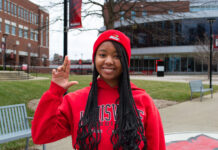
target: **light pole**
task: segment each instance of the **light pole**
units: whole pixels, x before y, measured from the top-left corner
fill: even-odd
[[[212,88],[212,36],[213,28],[212,30],[213,21],[214,23],[216,19],[214,18],[209,18],[207,19],[210,25],[210,88]]]
[[[3,44],[2,42],[3,46],[2,44],[3,50],[2,48],[3,60],[3,70],[6,70],[6,49],[7,45],[6,47],[6,42],[8,34],[3,33],[5,34],[3,34],[4,42]],[[3,52],[4,49],[4,54]]]

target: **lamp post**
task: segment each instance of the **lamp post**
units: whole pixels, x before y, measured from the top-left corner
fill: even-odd
[[[212,88],[212,32],[213,32],[212,28],[213,22],[215,22],[216,19],[214,18],[209,18],[207,19],[210,25],[210,88]]]
[[[7,45],[6,47],[6,41],[8,34],[3,33],[5,34],[3,34],[4,42],[3,44],[2,42],[2,52],[4,49],[4,53],[2,53],[3,55],[3,70],[6,70],[6,49]]]

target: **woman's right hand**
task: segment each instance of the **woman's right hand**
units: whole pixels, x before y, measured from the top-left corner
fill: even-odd
[[[65,56],[64,62],[62,66],[60,66],[56,69],[53,69],[52,72],[52,81],[54,82],[65,89],[67,89],[72,86],[76,84],[78,84],[78,82],[76,81],[69,81],[70,67],[70,60],[68,60],[68,56]]]

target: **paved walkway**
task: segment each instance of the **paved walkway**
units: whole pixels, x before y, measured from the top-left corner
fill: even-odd
[[[210,95],[205,96],[204,95],[202,103],[199,98],[191,100],[193,101],[188,101],[164,108],[159,110],[162,120],[165,133],[166,134],[186,132],[205,132],[218,133],[218,93],[214,93],[212,100],[210,96]],[[199,79],[204,81],[205,84],[209,84],[209,79],[208,81],[207,76],[199,76],[195,75],[197,76],[167,76],[163,77],[149,76],[131,76],[131,80],[132,79],[155,80],[163,81],[178,82],[187,82],[190,80],[195,80]],[[71,136],[61,140],[60,141],[49,144],[46,145],[47,150],[72,150],[71,140]],[[213,76],[213,84],[217,84],[218,86],[218,76]],[[42,148],[38,146],[35,148],[37,148],[41,149]]]

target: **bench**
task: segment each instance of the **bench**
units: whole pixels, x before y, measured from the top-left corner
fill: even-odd
[[[207,89],[204,88],[201,80],[192,80],[194,81],[190,81],[189,83],[191,91],[191,101],[192,99],[192,93],[197,92],[199,92],[201,97],[200,101],[201,100],[202,102],[203,93],[210,91],[211,93],[211,99],[213,96],[213,88],[205,88]]]
[[[28,150],[29,140],[29,139],[31,136],[31,129],[29,126],[28,118],[29,119],[34,119],[31,117],[27,117],[27,113],[26,109],[25,104],[16,104],[18,105],[0,106],[0,144],[5,143],[23,138],[27,138],[26,141],[26,145],[25,150]],[[43,145],[43,150],[45,150],[45,145]]]

